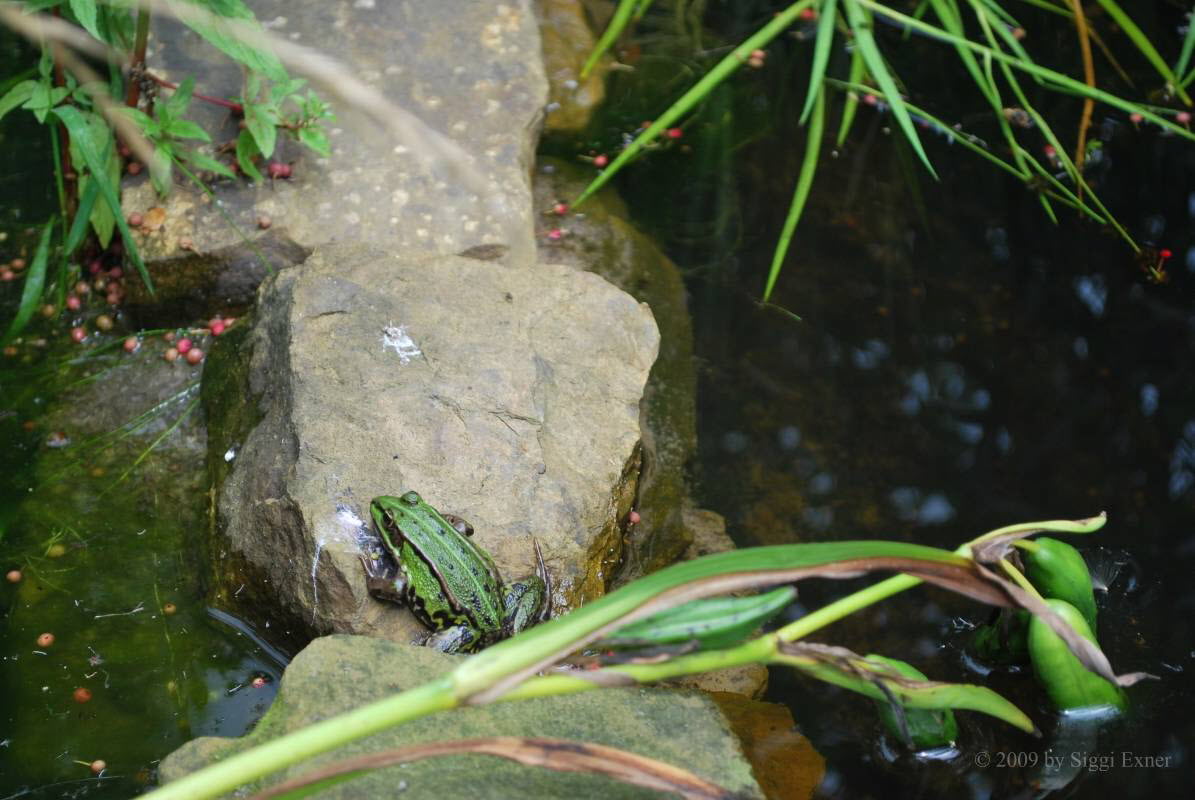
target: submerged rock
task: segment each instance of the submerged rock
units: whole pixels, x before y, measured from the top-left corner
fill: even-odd
[[[280,774],[277,778],[296,777],[319,766],[350,757],[418,743],[486,736],[553,737],[617,747],[685,769],[725,788],[736,798],[762,798],[739,744],[712,700],[697,692],[640,688],[619,688],[452,710],[418,719],[305,761]],[[159,776],[167,783],[220,758],[344,711],[428,681],[450,669],[457,660],[424,648],[416,648],[364,637],[332,636],[318,639],[297,656],[285,673],[277,700],[254,731],[239,739],[203,738],[192,741],[163,760]],[[558,772],[519,765],[500,759],[473,754],[420,760],[373,772],[319,793],[320,798],[388,797],[400,793],[403,798],[461,798],[504,800],[511,797],[540,798],[587,797],[658,798],[660,794],[596,775]]]
[[[368,539],[368,504],[374,496],[417,490],[430,504],[471,521],[477,542],[493,555],[505,579],[532,572],[532,535],[540,541],[555,584],[555,606],[575,605],[602,594],[621,554],[622,522],[633,502],[638,474],[639,401],[658,346],[658,334],[649,310],[596,275],[546,263],[519,267],[466,257],[399,257],[360,244],[320,247],[301,268],[279,274],[262,286],[256,322],[239,347],[219,349],[212,357],[204,390],[209,427],[209,457],[218,485],[218,532],[212,551],[218,588],[226,608],[249,619],[280,618],[303,633],[360,632],[401,639],[425,632],[407,610],[368,597],[359,556]]]

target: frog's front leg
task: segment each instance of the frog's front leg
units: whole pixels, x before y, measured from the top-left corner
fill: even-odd
[[[465,625],[454,625],[446,628],[428,636],[423,642],[424,645],[448,654],[460,652],[469,652],[476,649],[480,643],[480,637],[476,631]]]
[[[401,570],[388,563],[388,559],[378,559],[368,560],[362,555],[361,560],[366,576],[366,585],[368,593],[373,597],[377,599],[401,605],[405,604],[407,581],[405,576]]]
[[[503,596],[504,605],[503,624],[503,638],[515,635],[542,620],[547,597],[547,589],[545,581],[538,576],[527,576],[506,585]]]

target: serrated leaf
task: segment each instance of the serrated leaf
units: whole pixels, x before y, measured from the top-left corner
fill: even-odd
[[[162,104],[163,110],[168,111],[173,117],[181,117],[186,111],[190,103],[194,86],[194,76],[188,76],[180,82],[170,97]]]
[[[161,135],[161,128],[157,121],[143,112],[137,109],[126,107],[121,107],[120,112],[131,118],[136,123],[143,134],[148,138],[152,139]]]
[[[254,158],[260,154],[253,137],[248,130],[242,130],[238,136],[235,151],[238,164],[242,172],[253,182],[262,182],[264,178],[254,163]]]
[[[330,157],[330,145],[327,134],[322,128],[310,126],[299,129],[298,136],[300,142],[318,154],[324,157]]]
[[[211,141],[209,134],[199,125],[191,120],[181,119],[172,120],[170,127],[164,132],[168,135],[180,139],[192,139],[207,142]]]
[[[253,70],[263,73],[272,80],[281,82],[289,79],[286,71],[276,56],[258,41],[247,41],[243,31],[251,34],[263,31],[253,13],[239,0],[206,0],[199,2],[192,0],[168,0],[167,4],[182,22],[215,47],[234,60]],[[210,13],[195,13],[196,9]]]
[[[77,143],[84,162],[97,180],[101,195],[112,211],[117,226],[121,233],[129,259],[134,265],[151,295],[154,294],[153,284],[123,215],[118,194],[118,184],[110,183],[104,170],[105,160],[101,154],[103,150],[99,143],[95,141],[93,132],[79,110],[68,105],[55,109],[54,113],[67,127],[73,143]]]
[[[70,0],[69,4],[72,12],[79,24],[90,34],[97,39],[103,40],[98,26],[97,11],[97,5],[95,0]]]
[[[34,89],[38,85],[38,81],[30,79],[21,82],[12,87],[3,97],[0,97],[0,120],[11,110],[26,103],[30,98]]]

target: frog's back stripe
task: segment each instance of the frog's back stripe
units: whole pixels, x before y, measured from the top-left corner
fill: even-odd
[[[417,551],[439,583],[443,595],[458,613],[476,616],[487,611],[498,612],[477,592],[468,592],[471,596],[463,597],[453,590],[446,579],[445,574],[469,573],[473,580],[484,587],[484,591],[495,596],[499,589],[492,570],[481,569],[476,566],[479,561],[492,566],[492,561],[487,553],[462,536],[452,547],[445,548],[438,558],[432,559],[411,539],[403,536],[399,527],[389,518],[387,522],[392,535]],[[430,505],[410,512],[424,516],[426,524],[452,527]],[[496,627],[502,623],[495,615],[475,620],[479,624]],[[470,552],[470,558],[459,558],[460,551]]]

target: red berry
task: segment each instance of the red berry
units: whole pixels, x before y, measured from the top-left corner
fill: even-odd
[[[98,775],[106,769],[106,762],[101,759],[97,759],[90,763],[90,769],[94,774]]]
[[[195,365],[199,363],[203,360],[205,355],[202,349],[193,346],[185,355],[186,361],[190,364]]]
[[[25,258],[17,257],[12,259],[9,266],[15,271],[19,271],[25,268],[27,264]]]
[[[127,337],[123,343],[123,347],[126,352],[132,353],[137,351],[140,346],[140,340],[136,337]]]
[[[11,583],[18,583],[22,580],[23,576],[20,570],[14,569],[6,572],[6,580]]]
[[[73,341],[80,343],[84,341],[87,336],[87,332],[85,328],[80,326],[71,329],[70,335]]]
[[[37,645],[42,648],[50,647],[55,642],[55,637],[52,633],[46,632],[39,635],[37,639]]]
[[[553,213],[559,216],[561,216],[567,213],[569,209],[568,204],[563,202],[557,202],[553,207]]]
[[[126,169],[127,173],[134,176],[138,175],[142,171],[142,167],[141,163],[135,161],[131,161],[127,164]]]
[[[1175,121],[1184,126],[1188,125],[1191,120],[1191,113],[1184,111],[1180,111],[1175,114]]]
[[[168,331],[162,334],[162,339],[168,342],[173,342],[176,337],[176,333],[173,331]]]
[[[666,134],[667,138],[675,140],[682,138],[683,134],[683,130],[680,128],[674,128],[667,129]]]
[[[221,335],[225,329],[225,323],[221,320],[217,319],[210,322],[210,331],[213,336]]]
[[[114,267],[108,272],[109,278],[115,280],[121,278],[123,275],[123,270],[119,267]]]
[[[633,525],[637,524],[641,521],[641,517],[639,513],[634,510],[630,510],[628,517],[628,522]]]
[[[188,337],[177,340],[176,347],[179,353],[184,355],[193,347],[193,343]]]
[[[173,347],[169,347],[163,354],[164,359],[169,362],[173,362],[177,360],[179,356],[178,350]]]
[[[604,154],[599,154],[593,158],[593,165],[598,168],[603,168],[609,164],[609,158]]]
[[[17,275],[11,269],[5,268],[0,271],[0,280],[5,281],[11,281],[15,279]]]
[[[74,690],[73,694],[73,698],[76,702],[81,704],[89,702],[92,698],[92,692],[86,688],[81,687]]]
[[[290,165],[281,162],[271,161],[266,166],[267,175],[271,178],[289,178],[292,173],[292,169]]]
[[[77,295],[71,294],[67,296],[65,303],[67,308],[72,311],[78,311],[82,306],[82,301]]]
[[[1168,249],[1163,249],[1159,251],[1159,255],[1162,260],[1166,260],[1172,257],[1172,251]]]
[[[1129,115],[1129,120],[1135,125],[1140,124],[1144,118],[1142,114],[1134,112]]]
[[[132,212],[127,219],[128,225],[132,227],[139,227],[143,224],[144,218],[140,212]]]
[[[267,680],[261,676],[255,676],[251,681],[251,686],[254,688],[262,688],[267,684]]]
[[[549,240],[556,241],[560,240],[564,235],[564,231],[559,228],[554,228],[547,233],[547,237]]]

